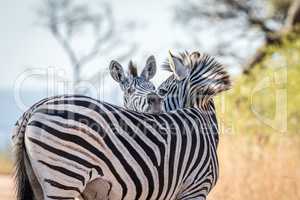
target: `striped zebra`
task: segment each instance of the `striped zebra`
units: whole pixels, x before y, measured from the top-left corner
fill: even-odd
[[[118,82],[123,92],[123,99],[125,108],[132,110],[148,113],[157,113],[161,112],[162,108],[162,99],[156,93],[156,89],[154,85],[150,81],[154,76],[156,72],[156,62],[154,56],[150,56],[147,60],[144,68],[139,77],[137,73],[137,68],[132,61],[129,62],[128,71],[128,76],[125,75],[123,68],[117,61],[112,61],[109,68],[110,69],[110,73],[114,80]]]
[[[165,107],[171,109],[178,109],[167,113],[154,114],[140,113],[128,110],[84,96],[69,96],[57,97],[41,101],[23,118],[22,123],[18,126],[13,140],[16,148],[19,199],[32,199],[32,191],[28,180],[19,175],[34,174],[42,189],[44,199],[73,199],[82,193],[88,183],[99,178],[108,181],[111,185],[109,199],[205,199],[208,193],[215,184],[218,176],[218,165],[216,151],[218,130],[212,96],[229,88],[230,84],[229,77],[221,65],[216,62],[213,58],[195,53],[175,57],[171,56],[168,66],[174,75],[163,86],[169,89],[165,97]]]

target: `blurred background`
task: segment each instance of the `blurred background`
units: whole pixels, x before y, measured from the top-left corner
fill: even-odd
[[[144,67],[147,57],[153,53],[159,65],[165,61],[169,48],[174,52],[198,50],[214,56],[224,64],[233,77],[234,84],[232,90],[216,98],[217,109],[221,134],[219,149],[220,165],[220,178],[208,199],[238,200],[245,199],[296,200],[300,199],[300,81],[300,0],[154,0],[150,1],[132,0],[117,1],[91,0],[31,0],[23,1],[11,0],[1,2],[0,11],[1,37],[0,54],[1,68],[0,83],[0,199],[14,199],[11,180],[12,160],[10,142],[10,134],[14,124],[18,118],[28,107],[41,98],[58,94],[73,93],[85,94],[104,101],[122,105],[122,92],[110,76],[108,70],[109,62],[113,59],[118,60],[125,69],[130,59],[137,63],[140,70]],[[153,81],[158,86],[169,74],[160,69]]]

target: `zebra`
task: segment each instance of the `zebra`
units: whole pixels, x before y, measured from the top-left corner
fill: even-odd
[[[18,199],[32,199],[33,193],[28,180],[23,175],[34,174],[42,189],[42,198],[47,199],[73,199],[82,193],[87,184],[98,178],[102,178],[111,184],[109,199],[205,199],[208,193],[216,183],[218,176],[218,164],[216,151],[218,129],[213,100],[213,96],[230,88],[230,82],[229,77],[224,68],[213,58],[196,52],[191,54],[186,53],[179,56],[170,55],[169,64],[164,67],[172,72],[172,76],[162,85],[170,90],[165,94],[164,104],[166,108],[174,110],[157,114],[151,114],[132,111],[84,96],[65,96],[42,100],[23,117],[22,123],[17,126],[13,139],[16,150],[17,164],[16,162],[18,190],[19,192]]]
[[[150,82],[156,73],[156,63],[155,58],[152,54],[147,60],[144,68],[138,77],[137,70],[137,66],[130,60],[128,67],[128,76],[125,75],[123,68],[117,61],[113,60],[110,64],[109,68],[112,78],[117,82],[118,82],[123,92],[123,101],[125,108],[132,110],[148,113],[158,113],[162,111],[162,98],[156,94],[156,89],[153,83]]]

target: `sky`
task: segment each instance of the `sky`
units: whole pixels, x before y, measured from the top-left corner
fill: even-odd
[[[65,70],[67,74],[71,74],[71,69],[67,58],[63,50],[50,34],[41,27],[37,25],[38,20],[34,11],[41,1],[36,0],[31,0],[23,1],[12,0],[8,1],[3,1],[0,8],[1,16],[0,20],[1,28],[0,36],[1,40],[0,51],[0,59],[2,64],[1,68],[3,69],[0,75],[0,88],[13,88],[15,79],[27,69],[32,68],[45,68],[51,66]],[[140,1],[136,0],[124,1],[113,0],[112,2],[114,15],[119,19],[128,19],[137,21],[142,27],[142,31],[138,30],[133,34],[135,39],[139,44],[138,53],[132,58],[142,65],[148,55],[153,54],[157,57],[159,63],[161,63],[166,54],[167,50],[171,47],[171,35],[174,37],[171,27],[168,27],[168,20],[171,20],[166,11],[169,5],[167,0]],[[113,58],[99,56],[97,60],[99,67],[108,67],[109,61]],[[87,75],[92,74],[96,67],[87,67]]]
[[[0,9],[1,14],[0,23],[1,27],[0,36],[1,40],[0,51],[1,68],[0,81],[0,89],[13,89],[16,81],[27,69],[44,69],[48,67],[54,67],[58,70],[64,71],[64,78],[71,79],[72,72],[68,58],[63,50],[50,33],[38,24],[40,22],[35,12],[42,1],[36,0],[29,0],[23,1],[11,0],[9,1],[2,1]],[[176,1],[170,0],[153,0],[149,1],[141,0],[111,0],[113,13],[117,21],[131,20],[138,24],[138,29],[127,33],[126,42],[134,42],[139,46],[132,58],[142,68],[147,57],[152,54],[157,58],[158,66],[166,59],[169,48],[178,53],[178,43],[183,42],[189,39],[189,34],[185,32],[185,27],[175,23],[172,17],[172,8]],[[217,44],[219,38],[233,37],[231,34],[215,35],[208,27],[206,30],[199,30],[199,33],[193,32],[192,34],[199,36],[203,42],[199,47],[192,44],[185,45],[183,49],[188,50],[196,49],[205,52]],[[98,57],[83,69],[83,77],[88,78],[100,69],[107,69],[110,61],[117,57],[112,53],[100,52]],[[26,89],[39,89],[43,84],[40,79],[41,78],[26,80],[23,86]],[[167,76],[165,72],[158,71],[160,75],[154,78],[154,83],[158,84]],[[84,37],[75,41],[80,45],[84,46],[87,41]],[[234,71],[237,66],[230,66],[229,70]],[[238,51],[242,52],[243,48],[237,46]],[[242,41],[237,43],[246,46]],[[125,67],[128,61],[122,63]],[[79,0],[83,2],[89,0]],[[116,51],[112,48],[111,52]]]

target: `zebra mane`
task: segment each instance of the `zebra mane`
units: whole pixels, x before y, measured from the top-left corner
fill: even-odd
[[[170,67],[168,59],[165,59],[162,64],[161,67],[161,69],[167,71],[172,72],[171,67]]]
[[[204,85],[207,89],[207,93],[214,94],[227,90],[231,88],[231,81],[229,75],[222,64],[221,64],[213,57],[203,53],[197,51],[190,53],[186,51],[180,53],[175,57],[180,60],[181,63],[190,70],[197,73],[204,78],[202,81]],[[168,60],[163,63],[161,69],[172,72],[171,64],[169,60]]]
[[[179,56],[176,56],[184,65],[185,66],[191,69],[193,68],[190,64],[189,60],[190,60],[188,51],[183,51],[185,52],[181,52],[177,55]],[[163,63],[161,67],[161,69],[167,71],[172,72],[171,65],[170,67],[169,59],[166,59]]]
[[[133,77],[137,77],[138,75],[137,70],[137,66],[132,62],[134,61],[130,60],[128,68],[128,74],[132,76]]]
[[[213,96],[223,91],[229,90],[230,89],[232,84],[231,83],[230,77],[228,73],[222,64],[218,62],[215,58],[206,54],[202,54],[198,52],[194,52],[190,54],[189,58],[184,58],[186,59],[190,59],[191,65],[192,70],[195,71],[197,70],[198,75],[205,79],[201,81],[205,90],[204,94],[209,98],[209,96]]]

